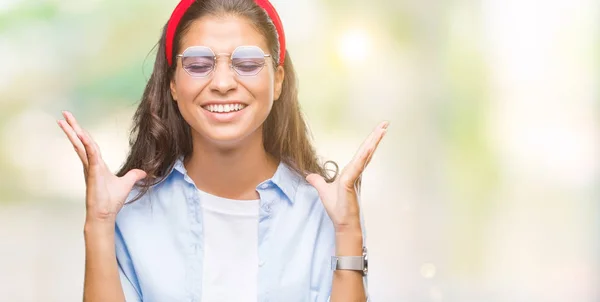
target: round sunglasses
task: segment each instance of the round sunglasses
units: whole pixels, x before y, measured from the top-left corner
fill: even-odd
[[[230,66],[239,76],[253,76],[258,74],[263,68],[266,63],[265,57],[270,57],[270,54],[266,54],[257,46],[238,46],[231,54],[225,53],[215,54],[208,46],[193,46],[186,49],[176,57],[181,58],[183,68],[191,77],[206,77],[210,75],[216,66],[218,56],[230,56]]]

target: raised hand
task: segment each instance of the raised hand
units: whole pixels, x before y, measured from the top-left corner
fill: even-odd
[[[358,197],[360,180],[362,173],[371,159],[379,143],[387,131],[388,122],[381,122],[376,128],[362,144],[351,161],[342,171],[337,179],[331,183],[327,183],[322,176],[315,174],[311,174],[306,177],[307,181],[316,188],[327,212],[334,224],[336,232],[356,231],[360,231],[360,221]]]
[[[144,171],[137,169],[130,170],[125,176],[119,177],[113,174],[106,165],[101,156],[100,150],[98,146],[88,133],[79,126],[75,118],[70,112],[64,111],[63,114],[65,120],[58,120],[57,123],[68,137],[81,161],[83,166],[86,188],[86,222],[106,222],[114,224],[117,214],[122,207],[134,184],[147,176]]]

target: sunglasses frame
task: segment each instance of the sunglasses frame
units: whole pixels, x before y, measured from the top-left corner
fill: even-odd
[[[266,58],[271,56],[270,54],[266,54],[260,47],[251,45],[245,45],[236,47],[232,53],[219,53],[215,54],[211,48],[207,46],[191,46],[187,48],[180,54],[176,55],[176,58],[184,59],[186,51],[196,48],[204,48],[209,50],[212,54],[214,64],[211,70],[206,75],[202,76],[194,75],[189,72],[183,65],[183,60],[182,62],[182,69],[184,69],[189,76],[196,78],[204,78],[208,77],[212,75],[217,65],[217,58],[220,56],[229,56],[229,65],[230,69],[234,70],[237,75],[244,77],[256,76],[263,69],[266,64]],[[244,75],[240,74],[238,70],[233,66],[233,55],[241,48],[255,48],[259,50],[263,55],[264,60],[261,65],[260,69],[256,73],[249,75]]]

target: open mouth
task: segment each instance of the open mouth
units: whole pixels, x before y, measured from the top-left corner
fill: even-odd
[[[201,107],[204,109],[212,113],[225,113],[236,112],[244,109],[248,105],[237,103],[233,103],[231,104],[211,104],[203,106]]]

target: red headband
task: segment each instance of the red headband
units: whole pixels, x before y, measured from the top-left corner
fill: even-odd
[[[196,1],[203,1],[201,0],[181,0],[173,12],[167,24],[166,41],[166,54],[168,65],[171,66],[173,58],[173,41],[177,27],[181,19],[190,6]],[[254,0],[257,5],[264,9],[273,23],[277,31],[280,48],[279,65],[283,65],[286,50],[285,37],[282,24],[278,14],[272,4],[267,0]]]

